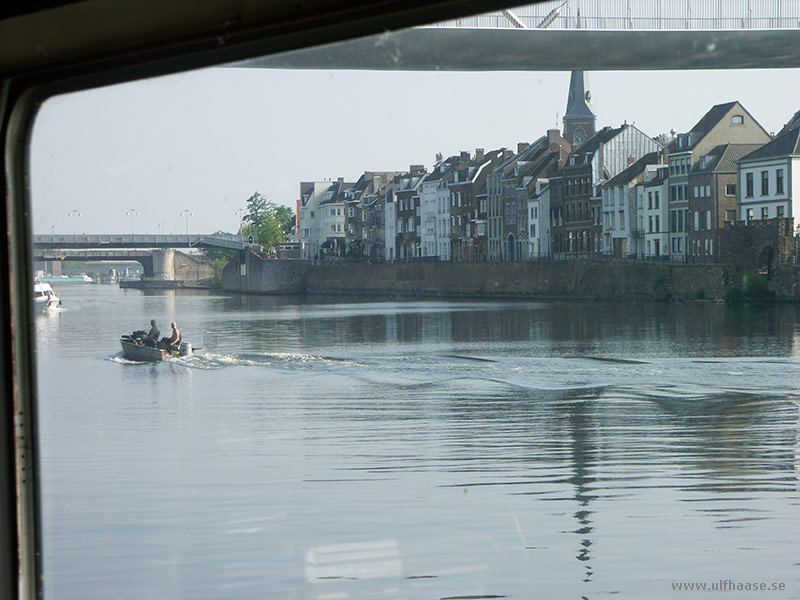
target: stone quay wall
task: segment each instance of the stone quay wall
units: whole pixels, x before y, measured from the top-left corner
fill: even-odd
[[[457,263],[446,262],[438,263],[355,264],[311,266],[307,271],[305,286],[306,292],[332,294],[367,293],[380,295],[545,298],[688,300],[722,298],[731,281],[724,267],[715,265],[675,265],[612,261],[575,260],[567,261],[543,261],[525,262]]]
[[[779,264],[768,278],[754,271],[721,265],[680,265],[614,260],[584,260],[474,263],[430,262],[382,264],[347,264],[313,265],[309,261],[289,259],[267,259],[245,251],[231,261],[223,270],[223,292],[249,294],[364,294],[412,297],[537,298],[676,300],[722,300],[733,287],[746,292],[748,278],[762,277],[763,294],[748,299],[762,301],[800,302],[800,266]]]
[[[239,252],[223,269],[222,283],[223,291],[227,292],[247,294],[291,294],[304,293],[306,289],[306,276],[311,261],[287,259],[265,259],[251,252]]]

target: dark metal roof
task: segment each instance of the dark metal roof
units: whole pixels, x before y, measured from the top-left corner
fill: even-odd
[[[607,182],[603,185],[610,187],[623,185],[628,183],[643,173],[647,165],[658,164],[660,153],[658,150],[645,155],[636,161]]]
[[[764,145],[752,152],[742,157],[742,160],[755,160],[796,154],[800,154],[800,127],[796,127],[787,131],[772,141]]]

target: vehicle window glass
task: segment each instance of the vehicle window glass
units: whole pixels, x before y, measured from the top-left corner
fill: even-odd
[[[695,31],[796,28],[800,14],[772,15],[765,1],[712,9],[655,2],[620,12],[617,3],[566,0],[426,27],[427,46],[404,46],[404,31],[355,42],[57,96],[42,104],[31,142],[37,357],[43,514],[43,559],[46,597],[225,598],[449,598],[542,597],[665,596],[692,589],[786,590],[796,581],[796,507],[799,408],[791,376],[799,367],[796,331],[800,316],[788,275],[798,268],[793,227],[770,216],[796,216],[789,194],[795,166],[781,153],[798,120],[798,71],[788,68],[558,70],[520,66],[511,46],[502,67],[476,66],[491,53],[469,50],[465,68],[434,44],[451,33],[530,30]],[[376,62],[389,46],[403,69]],[[551,60],[570,51],[560,42]]]

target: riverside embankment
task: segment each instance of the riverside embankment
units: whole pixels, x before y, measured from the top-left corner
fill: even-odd
[[[730,283],[724,268],[719,266],[670,265],[604,261],[573,260],[569,261],[541,261],[498,263],[423,263],[368,265],[359,264],[310,267],[307,272],[305,288],[308,293],[362,293],[416,296],[512,297],[564,297],[588,299],[608,298],[663,299],[688,300],[723,297]]]
[[[262,259],[253,253],[230,262],[223,274],[223,290],[234,293],[267,294],[295,293],[334,294],[364,294],[406,296],[545,298],[687,300],[723,298],[731,289],[742,285],[742,276],[720,265],[677,265],[616,261],[589,260],[467,263],[433,262],[381,264],[339,264],[311,265],[309,261]],[[779,287],[784,296],[796,295],[798,277],[787,275],[782,279],[787,283]]]

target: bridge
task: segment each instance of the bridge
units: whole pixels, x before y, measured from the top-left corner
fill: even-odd
[[[43,253],[47,251],[74,249],[138,249],[215,248],[238,250],[245,250],[258,247],[250,241],[250,237],[242,235],[223,235],[181,234],[177,235],[153,234],[86,234],[72,235],[52,234],[50,235],[33,235],[33,245],[36,253]]]
[[[209,279],[214,276],[213,267],[207,259],[175,251],[181,248],[217,248],[233,250],[241,252],[258,249],[258,245],[251,243],[249,236],[231,235],[198,235],[125,234],[63,235],[33,235],[33,257],[34,261],[49,262],[66,260],[87,261],[136,261],[143,265],[145,280],[155,280],[159,282],[196,282]]]
[[[796,68],[800,65],[800,4],[793,0],[630,0],[550,0],[536,4],[410,29],[245,61],[234,66],[267,68],[444,71],[529,71],[703,69]]]

